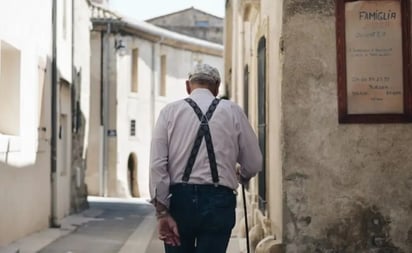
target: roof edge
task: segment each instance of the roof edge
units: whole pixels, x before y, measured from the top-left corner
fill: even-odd
[[[224,18],[222,17],[217,16],[213,14],[207,12],[196,8],[192,6],[192,7],[187,8],[179,11],[177,11],[170,13],[162,15],[145,20],[146,22],[150,22],[155,20],[158,19],[166,17],[180,13],[187,11],[192,9],[200,12],[204,14],[212,16],[216,18],[224,20]]]

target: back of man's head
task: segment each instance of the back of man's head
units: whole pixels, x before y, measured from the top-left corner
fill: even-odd
[[[207,64],[197,64],[189,74],[189,80],[191,83],[206,84],[220,84],[220,80],[221,82],[219,71],[215,68]]]

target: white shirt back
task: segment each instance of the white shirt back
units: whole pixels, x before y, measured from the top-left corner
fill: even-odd
[[[181,183],[184,171],[200,125],[200,121],[190,105],[185,100],[180,100],[165,106],[161,112],[157,121],[152,138],[150,166],[150,187],[151,197],[168,206],[169,186],[177,183]],[[262,167],[262,157],[256,136],[241,108],[230,100],[221,100],[209,122],[210,130],[215,153],[219,178],[219,184],[235,190],[239,184],[236,173],[236,162],[241,165],[241,175],[246,178],[253,177]],[[204,139],[203,139],[189,179],[189,184],[213,184],[209,161]],[[208,89],[198,88],[192,91],[190,97],[205,114],[215,97]]]

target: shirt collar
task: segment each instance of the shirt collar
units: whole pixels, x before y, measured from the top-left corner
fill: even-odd
[[[208,95],[212,97],[214,97],[212,93],[209,89],[205,88],[197,88],[195,89],[191,92],[190,97],[196,97],[204,95]]]

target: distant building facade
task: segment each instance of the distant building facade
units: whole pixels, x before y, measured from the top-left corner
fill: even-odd
[[[224,19],[205,12],[192,7],[177,12],[146,20],[150,23],[161,27],[166,29],[190,36],[220,44],[223,44],[223,37]]]
[[[194,64],[199,63],[207,63],[217,67],[223,75],[223,46],[194,38],[163,29],[148,23],[129,19],[101,6],[92,6],[92,19],[93,29],[91,35],[91,54],[90,127],[87,158],[88,166],[86,178],[89,194],[93,195],[123,197],[149,197],[149,159],[152,130],[160,110],[168,103],[183,98],[187,96],[185,82]],[[221,92],[225,93],[223,86]]]
[[[91,0],[91,2],[103,5],[108,5],[109,4],[109,0]]]

